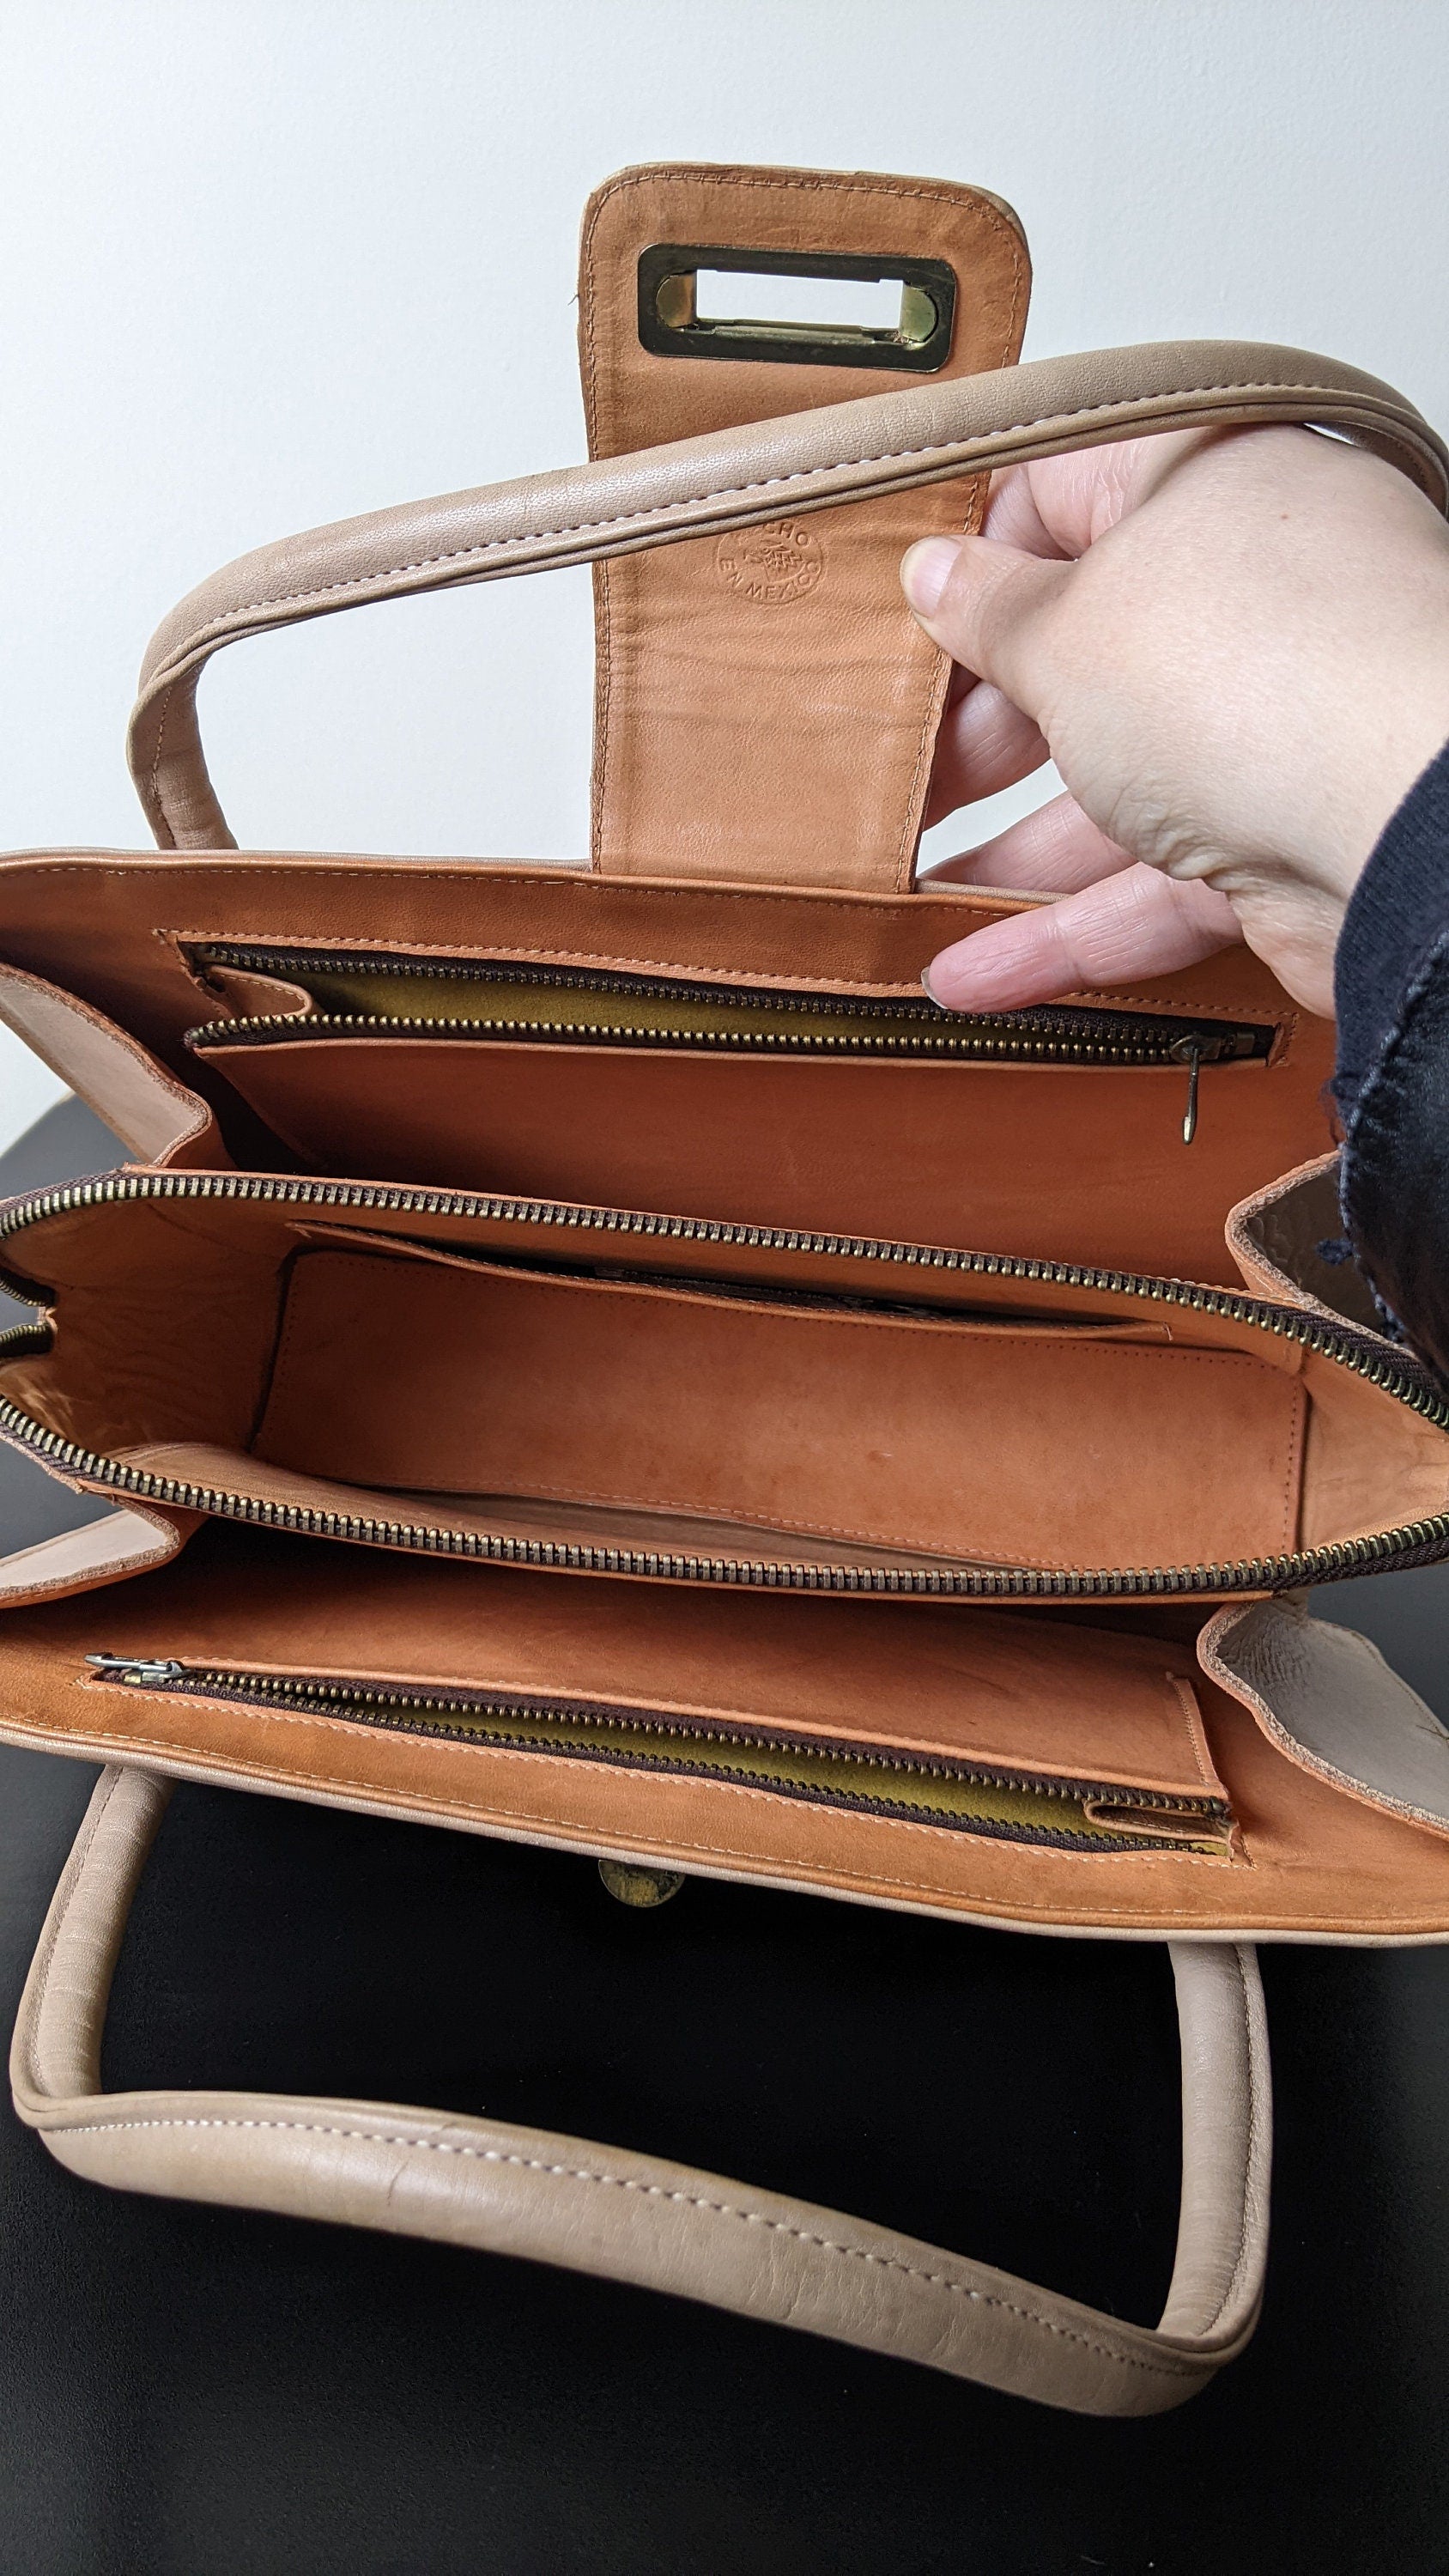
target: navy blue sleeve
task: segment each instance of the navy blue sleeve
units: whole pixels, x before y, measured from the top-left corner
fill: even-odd
[[[1340,1188],[1347,1237],[1392,1330],[1408,1340],[1442,1377],[1449,1379],[1449,748],[1448,744],[1418,780],[1381,835],[1352,898],[1339,940],[1336,963],[1337,1061],[1334,1090],[1345,1131]]]

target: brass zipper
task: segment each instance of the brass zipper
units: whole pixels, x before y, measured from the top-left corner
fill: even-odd
[[[192,951],[200,972],[216,966],[283,975],[304,985],[319,1008],[311,1015],[268,1014],[210,1022],[187,1032],[186,1044],[199,1053],[218,1046],[375,1037],[680,1049],[799,1055],[1110,1067],[1186,1066],[1189,1076],[1184,1142],[1195,1134],[1201,1065],[1268,1058],[1277,1033],[1274,1026],[1062,1006],[989,1015],[957,1015],[943,1011],[927,997],[868,997],[732,986],[520,964],[506,960],[436,960],[269,949],[229,943]],[[431,1007],[434,986],[467,988],[478,998],[466,1009]],[[383,1009],[376,985],[397,990],[409,1009]]]
[[[1096,1571],[826,1565],[512,1539],[270,1502],[155,1474],[100,1455],[51,1431],[0,1396],[0,1433],[70,1475],[119,1493],[298,1533],[529,1566],[797,1590],[984,1598],[1124,1598],[1273,1591],[1432,1561],[1449,1554],[1449,1511],[1353,1540],[1224,1565]],[[1129,1296],[1237,1321],[1321,1354],[1363,1378],[1441,1429],[1449,1429],[1449,1395],[1410,1357],[1389,1356],[1367,1336],[1283,1306],[1195,1283],[1034,1259],[492,1195],[267,1175],[117,1172],[13,1202],[0,1212],[0,1247],[34,1223],[96,1205],[149,1200],[244,1202],[542,1225],[577,1234],[688,1242],[847,1259],[885,1270],[1061,1285],[1106,1297]],[[49,1348],[49,1327],[27,1323],[0,1335],[0,1364]],[[0,1268],[0,1283],[31,1304],[36,1284]]]
[[[180,1659],[93,1653],[85,1661],[104,1680],[148,1692],[171,1693],[326,1717],[406,1733],[585,1760],[668,1776],[713,1778],[818,1805],[1075,1851],[1170,1850],[1226,1854],[1232,1818],[1224,1800],[1206,1795],[1192,1797],[906,1752],[893,1747],[814,1738],[628,1705],[482,1691],[407,1690],[376,1683],[194,1666]]]

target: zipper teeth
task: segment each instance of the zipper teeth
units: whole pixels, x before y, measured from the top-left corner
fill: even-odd
[[[1134,1809],[1228,1817],[1226,1801],[1163,1791],[1126,1789],[1116,1784],[1047,1775],[881,1746],[757,1729],[719,1720],[693,1719],[631,1705],[486,1692],[414,1690],[301,1676],[244,1673],[230,1668],[188,1667],[156,1686],[184,1691],[200,1686],[207,1694],[241,1699],[274,1698],[302,1707],[366,1709],[407,1718],[473,1711],[526,1723],[564,1722],[581,1728],[623,1726],[640,1735],[686,1745],[701,1741],[736,1746],[743,1750],[864,1764],[926,1779],[938,1778],[1055,1798],[1105,1800]]]
[[[855,1567],[763,1559],[717,1558],[492,1536],[275,1503],[159,1476],[87,1450],[36,1422],[7,1399],[0,1398],[0,1432],[70,1475],[144,1499],[290,1531],[511,1564],[782,1589],[995,1598],[1125,1598],[1282,1589],[1449,1554],[1449,1511],[1357,1539],[1225,1565],[1054,1571]],[[309,1181],[281,1175],[142,1173],[108,1174],[14,1202],[0,1213],[0,1244],[34,1224],[97,1205],[148,1200],[259,1202],[551,1226],[564,1230],[852,1259],[899,1268],[1063,1286],[1105,1295],[1130,1295],[1247,1324],[1323,1355],[1374,1385],[1439,1428],[1449,1430],[1449,1398],[1415,1365],[1390,1360],[1351,1330],[1253,1298],[1199,1284],[1048,1261],[553,1202],[381,1184]],[[47,1326],[26,1323],[0,1336],[0,1363],[50,1346]]]
[[[384,1729],[468,1742],[485,1741],[500,1750],[541,1750],[677,1775],[689,1771],[689,1749],[701,1743],[725,1745],[742,1753],[846,1763],[892,1772],[905,1782],[938,1780],[1058,1801],[1092,1801],[1131,1812],[1201,1823],[1205,1840],[1232,1823],[1226,1801],[1067,1779],[910,1754],[893,1748],[772,1734],[715,1722],[693,1722],[634,1707],[481,1693],[412,1692],[292,1676],[241,1673],[230,1669],[182,1666],[175,1672],[148,1671],[142,1658],[130,1686],[245,1705],[281,1701],[302,1712],[315,1710]],[[780,1780],[745,1759],[738,1764],[710,1765],[706,1776],[846,1809],[888,1817],[920,1818],[924,1800]],[[931,1821],[944,1827],[1051,1846],[1098,1851],[1111,1835],[1111,1814],[1101,1816],[1099,1834],[930,1810]],[[522,1726],[562,1722],[579,1729],[624,1729],[645,1739],[641,1750],[556,1742],[490,1728],[485,1735],[463,1722],[468,1711]],[[1116,1839],[1133,1850],[1179,1849],[1180,1837],[1134,1833]],[[105,1677],[125,1681],[128,1673],[118,1669]]]
[[[328,976],[353,975],[482,983],[494,981],[558,990],[756,1007],[829,1012],[859,1007],[931,1024],[949,1016],[927,999],[901,995],[868,995],[699,981],[566,968],[504,958],[457,960],[350,951],[324,952],[207,944],[201,954],[205,964],[280,973],[298,969]],[[1061,1029],[1066,1034],[1082,1023],[1097,1020],[1108,1026],[1117,1019],[1146,1027],[1183,1025],[1170,1014],[1118,1014],[1107,1008],[1061,1006],[995,1015],[1004,1025]],[[1244,1025],[1204,1020],[1203,1028]]]
[[[929,1000],[727,985],[571,969],[503,959],[449,960],[354,952],[319,952],[208,944],[199,953],[204,964],[267,972],[522,985],[546,990],[795,1013],[805,1018],[861,1011],[919,1032],[923,1043],[937,1032],[945,1045],[961,1048],[970,1043],[972,1022],[943,1012]],[[1267,1056],[1276,1033],[1274,1026],[1064,1006],[977,1016],[974,1025],[978,1042],[1060,1041],[1065,1048],[1140,1048],[1162,1054],[1196,1036],[1206,1061],[1213,1042],[1250,1035],[1255,1053]],[[518,1034],[556,1028],[557,1022],[436,1020],[379,1014],[317,1015],[332,1032],[343,1026],[455,1031],[488,1026]],[[223,1033],[255,1037],[282,1026],[296,1033],[299,1023],[282,1013],[213,1022],[187,1033],[187,1044],[215,1043]],[[710,1043],[702,1033],[661,1031],[646,1026],[623,1033],[657,1042]],[[764,1046],[769,1038],[739,1032],[715,1034],[713,1042]],[[1123,1061],[1152,1061],[1152,1052],[1124,1056]],[[802,1036],[776,1044],[809,1042]]]
[[[429,1018],[406,1015],[317,1013],[303,1017],[278,1014],[212,1022],[186,1032],[185,1044],[194,1050],[226,1044],[259,1044],[281,1036],[292,1042],[383,1033],[422,1038],[609,1044],[750,1052],[941,1056],[949,1058],[1019,1060],[1141,1066],[1172,1063],[1186,1041],[1178,1034],[1170,1040],[1080,1037],[993,1027],[934,1030],[835,1032],[668,1029],[647,1025],[593,1026],[549,1020]]]

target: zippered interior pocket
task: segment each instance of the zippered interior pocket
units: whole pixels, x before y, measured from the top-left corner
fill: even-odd
[[[188,1044],[202,1052],[211,1044],[262,1042],[281,1033],[317,1039],[368,1033],[463,1035],[506,1042],[691,1049],[764,1054],[1095,1067],[1180,1067],[1187,1082],[1185,1117],[1196,1114],[1195,1082],[1202,1066],[1268,1058],[1278,1033],[1273,1026],[1132,1010],[1055,1005],[987,1016],[947,1013],[927,997],[858,995],[601,972],[503,959],[445,959],[267,949],[212,943],[193,952],[202,974],[220,968],[296,988],[313,1007],[216,1021],[189,1032]]]
[[[400,1688],[355,1676],[346,1679],[195,1665],[168,1658],[137,1659],[105,1652],[86,1657],[97,1677],[125,1688],[237,1705],[288,1717],[351,1724],[509,1753],[538,1753],[667,1778],[707,1781],[857,1814],[1081,1853],[1186,1851],[1203,1857],[1228,1857],[1232,1819],[1224,1800],[1205,1789],[1173,1796],[1065,1774],[1032,1773],[884,1746],[869,1739],[781,1734],[740,1720],[705,1723],[685,1712],[644,1709],[611,1700],[525,1697],[475,1689]]]
[[[1296,1159],[1321,1113],[1276,1025],[1128,1010],[1060,1007],[971,1019],[940,1011],[927,997],[759,988],[487,959],[424,959],[213,945],[192,951],[194,970],[244,1010],[191,1030],[188,1042],[308,1169],[658,1208],[677,1213],[1016,1251],[1027,1241],[1055,1257],[1233,1280],[1222,1231],[1229,1207]]]
[[[1238,1623],[1286,1638],[1286,1662],[1257,1709],[1188,1608],[1161,1603],[1023,1606],[617,1582],[351,1546],[213,1519],[167,1565],[134,1581],[7,1610],[13,1680],[0,1729],[11,1740],[395,1816],[412,1816],[668,1869],[799,1886],[967,1919],[1177,1938],[1298,1936],[1433,1937],[1445,1929],[1445,1835],[1385,1805],[1383,1780],[1423,1781],[1424,1746],[1408,1691],[1335,1741],[1346,1760],[1330,1780],[1292,1733],[1305,1670],[1332,1673],[1337,1657],[1291,1612],[1269,1605]]]
[[[445,1526],[451,1515],[565,1544],[583,1534],[687,1556],[760,1548],[837,1563],[1062,1566],[1174,1563],[1195,1552],[1212,1562],[1283,1552],[1295,1545],[1305,1403],[1299,1379],[1246,1353],[1175,1348],[1151,1324],[1111,1323],[1093,1331],[739,1288],[484,1262],[430,1247],[342,1237],[305,1246],[291,1259],[267,1392],[248,1446],[263,1490],[370,1493]]]
[[[157,1741],[177,1730],[238,1748],[258,1740],[342,1766],[435,1751],[453,1788],[476,1798],[573,1798],[628,1793],[643,1831],[668,1784],[688,1784],[727,1819],[741,1789],[842,1821],[890,1821],[1071,1855],[1231,1855],[1230,1799],[1210,1752],[1189,1649],[1161,1638],[977,1608],[635,1589],[584,1578],[559,1586],[505,1570],[472,1571],[401,1558],[379,1560],[235,1529],[215,1529],[160,1579],[39,1617],[85,1688],[85,1713]]]

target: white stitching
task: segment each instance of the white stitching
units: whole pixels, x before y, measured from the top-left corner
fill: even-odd
[[[749,2207],[709,2200],[706,2196],[621,2175],[564,2165],[510,2151],[477,2147],[462,2141],[299,2120],[193,2115],[170,2115],[149,2119],[120,2118],[79,2122],[41,2122],[42,2132],[65,2136],[165,2129],[248,2130],[317,2135],[408,2150],[420,2149],[622,2191],[754,2225],[844,2259],[858,2260],[1029,2323],[1100,2358],[1165,2379],[1183,2379],[1197,2375],[1191,2356],[1150,2358],[1104,2344],[1023,2305],[986,2292],[961,2279],[804,2229]],[[117,1774],[95,1813],[76,1855],[76,1880],[55,1929],[37,2000],[42,2004],[61,1931],[75,1904],[92,1843],[123,1775]],[[1247,2250],[1247,2200],[1240,2221],[1239,2252],[1229,2292],[1235,2287]],[[1249,2166],[1259,2107],[1255,2087],[1250,2086]],[[1246,1982],[1240,1952],[1233,1952],[1246,2015]]]
[[[273,607],[295,606],[381,581],[559,538],[593,536],[643,520],[658,519],[706,504],[780,490],[793,484],[885,464],[967,454],[970,449],[1032,430],[1061,427],[1107,414],[1118,414],[1124,421],[1162,402],[1191,402],[1208,395],[1272,394],[1299,399],[1343,400],[1343,388],[1267,381],[1211,384],[1126,401],[1117,400],[1020,421],[964,439],[869,456],[848,458],[737,486],[715,488],[593,522],[573,523],[479,543],[289,594],[268,595],[231,608],[191,634],[161,669],[173,668],[209,636],[222,631],[230,622]],[[147,692],[154,695],[159,669]]]
[[[957,2278],[806,2230],[748,2207],[715,2202],[697,2194],[635,2179],[449,2140],[297,2120],[169,2115],[150,2119],[116,2119],[57,2125],[58,2135],[101,2134],[111,2131],[180,2128],[293,2132],[456,2155],[488,2164],[507,2166],[674,2203],[762,2228],[832,2254],[870,2264],[1019,2318],[1103,2358],[1171,2379],[1193,2375],[1193,2361],[1158,2361],[1104,2345],[1033,2310],[981,2290]]]

